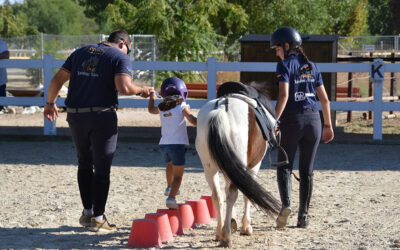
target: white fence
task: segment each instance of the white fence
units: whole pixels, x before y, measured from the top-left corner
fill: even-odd
[[[382,140],[382,111],[400,111],[400,102],[383,102],[382,97],[382,85],[384,72],[400,72],[400,64],[384,63],[378,60],[377,62],[369,63],[316,63],[322,72],[369,72],[374,81],[374,100],[371,102],[331,102],[331,110],[347,110],[370,111],[374,111],[373,122],[373,140]],[[256,72],[274,72],[276,68],[276,63],[268,62],[218,62],[216,58],[210,58],[205,62],[195,62],[133,61],[132,64],[133,68],[137,70],[169,70],[192,71],[208,71],[208,100],[216,98],[216,93],[217,71],[233,71]],[[47,92],[48,86],[53,75],[53,70],[62,66],[65,60],[55,60],[52,56],[46,55],[43,60],[0,60],[0,67],[13,68],[43,68],[45,86],[44,97],[0,97],[0,105],[29,106],[44,106],[47,96]],[[146,108],[149,100],[143,99],[135,99],[119,98],[119,107],[140,108]],[[199,108],[207,102],[207,100],[187,100],[192,108]],[[49,136],[52,123],[44,118],[44,134]],[[64,106],[64,98],[57,98],[57,106]]]

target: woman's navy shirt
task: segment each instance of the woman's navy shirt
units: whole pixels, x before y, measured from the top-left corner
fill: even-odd
[[[277,65],[276,73],[277,83],[282,82],[287,82],[289,85],[289,95],[285,110],[289,110],[294,111],[302,110],[313,107],[317,103],[316,91],[316,87],[323,85],[323,82],[321,74],[316,65],[312,62],[310,62],[314,68],[310,71],[305,70],[308,66],[302,58],[300,54],[296,53],[289,56],[282,61],[280,61]]]
[[[115,74],[125,74],[132,78],[133,74],[130,58],[125,54],[116,48],[112,47],[109,43],[105,43],[93,44],[81,48],[73,52],[63,64],[62,68],[70,73],[70,77],[68,93],[65,103],[67,107],[77,108],[92,107],[116,107],[118,104],[118,93],[114,81]]]

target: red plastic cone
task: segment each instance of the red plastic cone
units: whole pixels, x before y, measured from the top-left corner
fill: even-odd
[[[183,230],[181,221],[178,210],[176,209],[157,209],[157,213],[163,213],[168,215],[169,220],[172,234],[182,235],[183,234]]]
[[[132,247],[162,247],[161,239],[158,230],[156,222],[154,219],[138,219],[133,221],[129,239],[128,241],[128,245]]]
[[[196,225],[197,224],[208,224],[211,222],[210,213],[209,213],[206,201],[203,199],[198,199],[196,200],[187,200],[186,203],[191,205],[194,215]]]
[[[200,199],[204,199],[206,201],[210,215],[211,218],[217,218],[217,212],[215,208],[212,200],[212,196],[206,195],[202,195]]]
[[[162,242],[170,241],[173,240],[173,237],[169,221],[168,216],[167,214],[161,213],[149,213],[145,215],[145,219],[154,219],[156,222],[161,239]]]
[[[193,211],[190,205],[191,204],[182,203],[178,203],[178,209],[180,216],[183,230],[184,229],[191,228],[195,228],[196,226],[194,220],[194,216]]]

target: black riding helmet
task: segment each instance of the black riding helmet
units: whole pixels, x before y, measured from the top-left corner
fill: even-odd
[[[296,48],[302,44],[302,40],[300,35],[298,31],[295,29],[291,27],[283,27],[278,29],[272,34],[271,41],[271,48],[273,48],[276,46],[280,46],[284,48],[284,44],[286,41],[289,45],[289,50],[295,49]]]

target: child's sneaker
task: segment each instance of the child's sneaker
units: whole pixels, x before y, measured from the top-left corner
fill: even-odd
[[[167,208],[172,209],[178,209],[178,206],[175,199],[171,198],[167,198],[166,200],[166,204]]]
[[[169,196],[171,189],[172,188],[167,187],[165,190],[164,194],[165,196]],[[179,191],[175,194],[178,195],[180,194],[180,190],[177,190]]]
[[[172,188],[167,187],[165,190],[164,194],[165,196],[169,196],[171,189]]]

